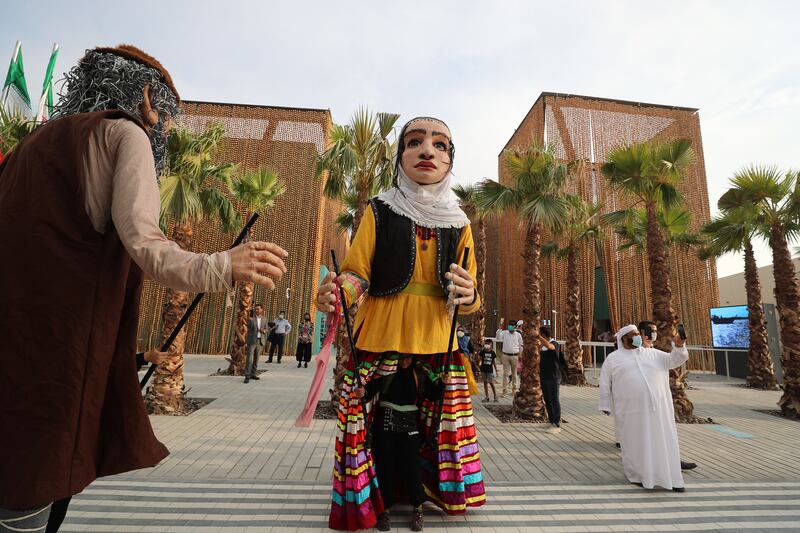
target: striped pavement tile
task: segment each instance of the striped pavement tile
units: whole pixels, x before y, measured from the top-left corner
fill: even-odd
[[[585,532],[592,531],[800,531],[800,482],[776,481],[753,482],[705,481],[691,484],[683,494],[666,491],[646,491],[631,485],[605,483],[493,483],[487,486],[489,504],[460,516],[447,516],[431,506],[426,509],[425,528],[443,531]],[[327,531],[330,486],[317,483],[282,481],[151,479],[118,476],[95,482],[73,500],[61,531],[99,531],[186,532]],[[402,529],[410,517],[410,507],[402,506],[392,512],[393,522]]]

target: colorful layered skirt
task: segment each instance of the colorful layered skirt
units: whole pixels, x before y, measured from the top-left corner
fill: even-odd
[[[423,399],[419,405],[421,440],[424,444],[420,453],[423,485],[429,500],[448,514],[463,514],[467,508],[483,505],[486,500],[480,462],[479,449],[465,365],[469,364],[459,353],[449,362],[450,384],[446,386],[441,407],[436,400]],[[329,528],[350,531],[374,527],[384,506],[371,452],[367,446],[367,425],[373,414],[372,403],[364,404],[350,394],[357,385],[352,361],[345,377],[343,390],[339,399],[331,512],[329,519]],[[359,351],[359,373],[363,386],[375,379],[397,371],[398,357],[396,353],[372,353]],[[419,365],[432,376],[440,374],[444,368],[445,357],[441,355],[414,356]]]

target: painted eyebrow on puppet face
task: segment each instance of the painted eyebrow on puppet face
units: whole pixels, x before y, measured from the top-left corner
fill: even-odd
[[[427,134],[427,130],[423,128],[417,128],[408,130],[405,134],[406,136],[412,134],[416,133]],[[447,133],[435,131],[433,131],[431,135],[433,137],[440,136],[444,136],[449,142],[450,137]]]

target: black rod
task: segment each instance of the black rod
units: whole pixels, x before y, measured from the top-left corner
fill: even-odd
[[[187,322],[190,316],[206,293],[198,293],[195,297],[176,326],[163,344],[160,350],[162,352],[168,351],[175,339]],[[259,217],[259,213],[253,213],[229,249],[238,246],[244,239],[256,221]],[[146,373],[140,382],[140,390],[144,388],[151,377],[157,365],[155,363],[151,363]]]
[[[442,380],[444,380],[444,375],[449,373],[450,360],[451,360],[459,310],[460,305],[455,305],[450,331],[448,345],[448,349],[444,361]],[[443,391],[436,410],[437,414],[435,421],[435,430],[432,436],[438,447],[438,435],[446,388],[443,387]],[[462,268],[466,270],[470,251],[470,247],[465,247],[464,251],[464,255],[462,259]],[[454,297],[458,298],[455,290]],[[469,364],[468,360],[465,364]],[[474,290],[477,291],[477,286]]]
[[[351,349],[351,356],[353,360],[356,379],[358,387],[362,386],[360,374],[358,366],[359,365],[350,320],[346,297],[343,287],[339,284],[339,290],[343,311],[345,324],[349,342]],[[340,274],[340,270],[335,251],[332,248],[331,253],[334,269],[337,279]]]

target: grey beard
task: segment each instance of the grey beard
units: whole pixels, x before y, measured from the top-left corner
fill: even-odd
[[[168,151],[167,138],[167,133],[165,130],[165,119],[160,116],[158,123],[152,127],[148,134],[154,159],[155,165],[156,180],[160,182],[160,177],[162,172],[166,167]]]

